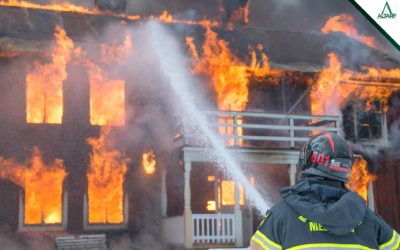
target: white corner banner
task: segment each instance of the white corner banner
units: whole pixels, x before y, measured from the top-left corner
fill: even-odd
[[[373,25],[400,51],[400,0],[350,0],[350,1]]]

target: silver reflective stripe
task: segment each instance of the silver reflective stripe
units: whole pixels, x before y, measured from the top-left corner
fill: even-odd
[[[270,240],[260,232],[258,231],[253,235],[252,240],[254,241],[264,248],[264,249],[275,250],[281,250],[282,248],[281,246],[277,244]]]
[[[391,239],[386,243],[380,246],[379,249],[384,250],[393,250],[398,249],[400,242],[400,235],[395,232],[397,231],[393,230],[393,235]]]

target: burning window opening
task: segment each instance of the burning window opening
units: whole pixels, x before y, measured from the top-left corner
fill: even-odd
[[[125,81],[120,79],[112,79],[112,77],[104,71],[100,65],[90,61],[86,61],[86,65],[88,69],[88,73],[90,84],[90,121],[92,125],[107,126],[125,126]],[[103,44],[101,45],[100,54],[100,61],[108,66],[115,63],[121,63],[131,55],[132,47],[132,43],[130,35],[126,34],[123,43],[119,46],[114,40],[111,45]]]
[[[71,53],[74,46],[72,40],[68,37],[63,29],[56,25],[54,36],[56,45],[51,52],[51,63],[47,64],[42,64],[38,62],[35,62],[33,72],[29,73],[26,78],[26,107],[27,123],[62,124],[63,109],[63,81],[66,80],[67,76],[66,68],[71,58]]]
[[[218,211],[220,210],[222,206],[231,206],[235,205],[235,182],[231,180],[223,180],[214,176],[208,176],[207,179],[210,182],[212,182],[216,183],[216,200],[211,200],[207,201],[206,207],[207,211]],[[245,204],[245,198],[243,185],[239,182],[239,204],[242,206],[246,205]]]
[[[222,179],[220,188],[221,198],[221,203],[223,206],[227,206],[234,205],[235,203],[235,185],[234,181],[227,180],[223,180]],[[239,203],[242,207],[245,203],[244,191],[243,186],[240,182],[239,187]]]
[[[91,224],[119,224],[124,223],[124,180],[127,169],[128,158],[124,158],[119,151],[113,149],[113,142],[109,135],[111,130],[110,127],[102,127],[100,138],[88,138],[87,141],[92,148],[92,152],[90,155],[90,165],[87,173],[88,183],[88,222]]]
[[[89,68],[90,90],[90,121],[92,125],[107,126],[125,126],[125,80],[118,80],[110,79],[108,75],[98,66],[94,64],[90,64]]]
[[[357,157],[352,167],[352,169],[349,178],[349,182],[346,186],[351,190],[356,192],[367,202],[368,200],[368,188],[369,184],[375,180],[376,176],[368,172],[368,169],[366,160],[360,157]]]
[[[23,214],[23,225],[61,224],[63,217],[63,204],[62,200],[63,192],[63,182],[67,174],[62,160],[56,159],[48,165],[43,162],[42,154],[36,146],[33,150],[32,158],[24,164],[20,164],[11,159],[5,159],[0,156],[0,177],[3,179],[7,179],[22,187],[24,191]],[[42,188],[46,186],[46,190]]]
[[[156,169],[156,157],[153,151],[151,150],[142,154],[142,166],[144,170],[144,171],[147,175],[151,175],[155,173]]]

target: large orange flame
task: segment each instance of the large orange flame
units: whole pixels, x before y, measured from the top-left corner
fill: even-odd
[[[67,174],[62,160],[57,159],[48,165],[44,163],[39,149],[35,147],[33,150],[32,158],[24,164],[20,164],[11,159],[6,159],[0,156],[0,178],[10,180],[24,189],[24,209],[24,224],[58,224],[62,222],[62,199],[63,181]]]
[[[125,174],[127,170],[127,163],[129,159],[122,157],[121,153],[113,148],[113,144],[110,140],[109,134],[111,129],[108,127],[102,127],[100,138],[91,138],[87,139],[88,144],[92,147],[92,152],[90,156],[90,166],[87,173],[88,183],[88,193],[89,223],[106,223],[115,224],[122,223],[124,219],[123,201],[124,195],[123,189]]]
[[[110,79],[108,75],[96,64],[90,63],[88,66],[88,71],[90,83],[90,120],[92,125],[106,125],[121,126],[125,125],[125,80],[118,80]]]
[[[313,115],[340,115],[340,109],[352,96],[356,99],[366,101],[367,109],[371,106],[372,101],[379,100],[383,105],[384,111],[387,107],[389,98],[393,92],[398,89],[393,87],[389,81],[388,83],[382,82],[386,79],[395,78],[400,79],[400,69],[387,70],[376,68],[368,68],[364,67],[365,72],[356,72],[343,69],[340,61],[337,55],[331,52],[328,56],[328,66],[320,72],[317,82],[313,85],[310,93],[311,109]],[[375,82],[370,82],[371,77],[377,81]]]
[[[26,83],[27,123],[47,123],[58,124],[62,123],[63,109],[63,82],[67,77],[66,67],[71,58],[71,52],[74,46],[72,40],[68,37],[63,29],[58,26],[56,26],[54,35],[56,44],[51,53],[51,62],[48,64],[35,63],[33,72],[29,73],[26,78]]]
[[[125,125],[125,80],[113,79],[104,71],[100,65],[88,61],[87,63],[90,86],[90,119],[92,125],[122,126]],[[130,36],[127,34],[124,41],[121,45],[116,44],[115,40],[111,45],[102,44],[100,54],[100,61],[107,65],[108,68],[110,64],[120,63],[131,54],[132,44]]]
[[[335,16],[334,16],[328,19],[325,25],[321,28],[321,32],[325,34],[327,34],[331,32],[341,32],[369,46],[374,48],[378,48],[378,46],[373,37],[369,36],[366,36],[359,33],[355,26],[355,23],[353,17],[347,14],[343,14]]]
[[[150,151],[143,153],[142,158],[142,166],[146,174],[150,175],[155,173],[156,167],[156,160],[154,152],[151,149]]]
[[[368,187],[369,183],[375,180],[376,176],[369,173],[367,167],[367,163],[365,159],[361,158],[356,158],[356,159],[352,167],[352,169],[349,178],[349,182],[347,185],[350,189],[356,192],[366,201],[368,200]]]
[[[252,60],[251,66],[247,65],[232,54],[227,42],[218,38],[216,33],[212,31],[210,27],[206,27],[205,40],[202,47],[201,56],[197,50],[194,42],[194,38],[188,36],[186,40],[193,58],[193,73],[207,76],[211,81],[217,96],[218,109],[228,111],[241,111],[245,109],[247,105],[249,92],[248,89],[249,79],[253,74],[260,77],[273,73],[270,69],[267,56],[264,53],[262,57],[263,61],[262,65],[256,62],[256,57],[253,53]],[[227,125],[228,126],[218,128],[221,135],[233,135],[235,130],[231,125],[235,123],[231,117],[221,117],[218,123]],[[237,127],[237,135],[241,136],[243,133],[242,127]],[[228,145],[234,145],[234,140],[229,138]],[[239,118],[236,123],[239,125],[243,122]],[[242,140],[239,140],[239,144],[242,144]],[[263,48],[259,46],[261,50]]]

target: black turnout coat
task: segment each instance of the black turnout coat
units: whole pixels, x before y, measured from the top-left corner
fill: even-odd
[[[287,249],[291,250],[304,249],[399,249],[400,235],[394,230],[378,215],[366,207],[366,203],[357,193],[347,190],[341,182],[326,181],[316,177],[303,179],[300,183],[282,190],[281,195],[283,200],[270,209],[266,214],[258,229],[251,239],[251,250],[270,249]]]

